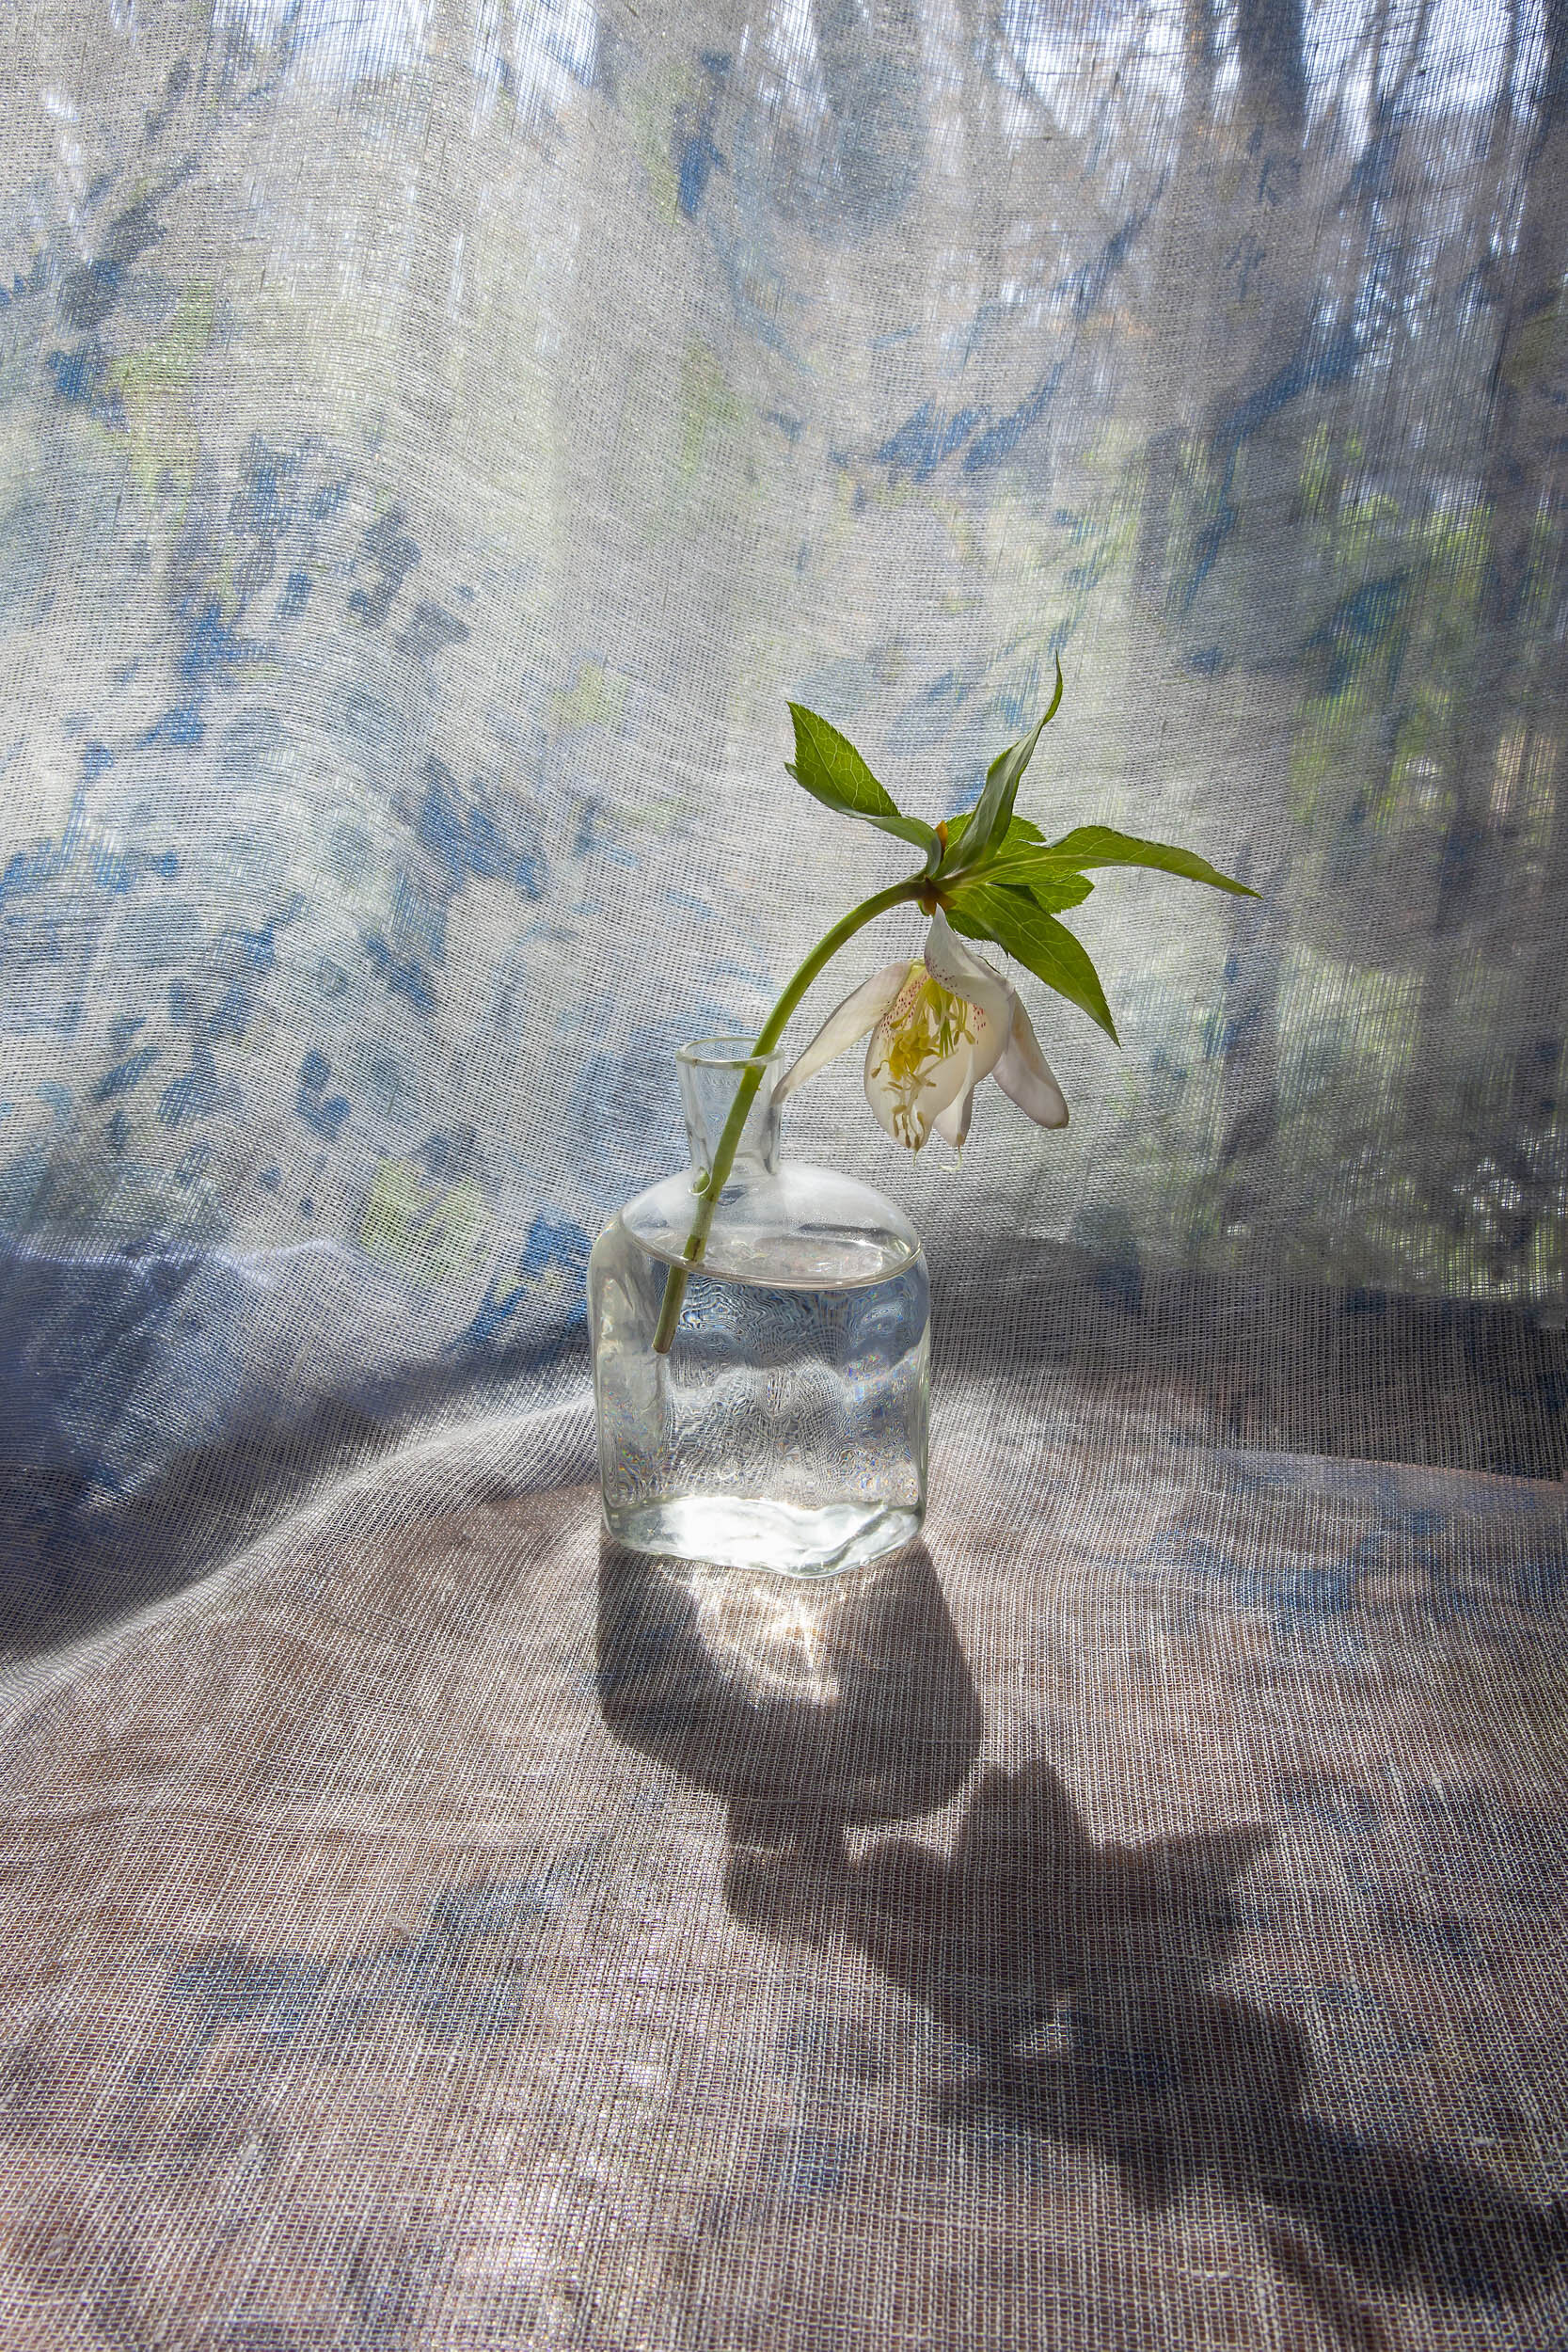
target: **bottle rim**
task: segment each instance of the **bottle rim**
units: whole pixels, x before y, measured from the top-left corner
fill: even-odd
[[[754,1052],[752,1040],[719,1035],[696,1039],[677,1049],[676,1061],[696,1068],[724,1070],[759,1069],[765,1072],[782,1057],[779,1048],[759,1056]]]

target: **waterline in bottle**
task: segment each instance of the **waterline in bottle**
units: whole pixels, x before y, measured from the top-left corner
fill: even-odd
[[[822,1248],[805,1230],[761,1251],[772,1281],[694,1270],[669,1355],[652,1348],[669,1263],[616,1219],[597,1242],[589,1269],[605,1522],[612,1536],[639,1551],[800,1577],[820,1576],[867,1562],[911,1540],[922,1523],[926,1467],[928,1359],[927,1276],[918,1248],[880,1280],[811,1284],[801,1279],[805,1264]]]

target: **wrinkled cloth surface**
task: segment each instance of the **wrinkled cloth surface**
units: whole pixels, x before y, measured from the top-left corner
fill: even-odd
[[[221,2352],[1057,2346],[1559,2352],[1568,2338],[1563,2156],[1564,1090],[1568,9],[1558,0],[51,0],[0,16],[0,2344]],[[814,937],[910,862],[789,782],[788,697],[847,729],[910,812],[951,816],[1042,708],[1059,653],[1068,684],[1020,803],[1050,836],[1090,822],[1188,844],[1257,888],[1248,901],[1114,871],[1070,916],[1103,974],[1123,1049],[1013,968],[1072,1119],[1048,1135],[985,1089],[960,1169],[890,1152],[846,1062],[788,1105],[784,1145],[894,1192],[927,1239],[938,1317],[934,1505],[921,1549],[817,1592],[652,1568],[599,1546],[582,1351],[586,1255],[614,1206],[681,1162],[673,1055],[695,1034],[754,1033]],[[798,1041],[859,977],[919,948],[911,910],[870,930],[801,1008]]]
[[[921,1544],[820,1585],[647,1561],[600,1538],[585,1397],[383,1452],[178,1596],[12,1670],[3,1711],[5,2072],[0,2098],[0,2343],[92,2347],[739,2346],[1543,2346],[1568,2327],[1562,1692],[1568,1513],[1556,1482],[1224,1445],[1055,1369],[939,1382],[933,1510]]]

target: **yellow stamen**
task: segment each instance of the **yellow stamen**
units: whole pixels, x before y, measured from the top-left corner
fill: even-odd
[[[883,1048],[874,1067],[897,1098],[892,1113],[895,1138],[910,1149],[918,1150],[927,1138],[927,1123],[916,1109],[917,1099],[926,1089],[931,1073],[975,1036],[975,1009],[927,975],[905,985],[878,1033]]]

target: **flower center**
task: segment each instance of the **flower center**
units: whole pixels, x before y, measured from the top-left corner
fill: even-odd
[[[975,1008],[950,992],[927,973],[907,982],[889,1012],[879,1035],[882,1048],[876,1068],[896,1098],[892,1114],[897,1141],[915,1150],[926,1140],[928,1124],[915,1105],[938,1067],[976,1037]]]

